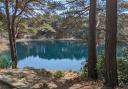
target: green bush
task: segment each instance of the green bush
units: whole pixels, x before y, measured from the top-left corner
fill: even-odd
[[[50,89],[47,83],[44,83],[42,89]]]
[[[118,59],[118,78],[121,85],[127,83],[128,83],[128,48],[124,50],[124,54],[123,57]]]
[[[42,27],[43,32],[44,31],[55,32],[57,31],[50,25],[46,23],[44,23]]]
[[[9,67],[11,62],[9,60],[6,55],[0,55],[0,68],[8,68]]]
[[[123,57],[117,59],[117,64],[118,70],[117,68],[118,74],[119,84],[122,85],[128,83],[128,48],[126,48],[123,53]],[[97,62],[97,66],[98,78],[100,79],[104,79],[104,65],[103,58],[104,60],[104,55],[99,55],[98,58]],[[84,66],[81,71],[84,72],[81,74],[85,74],[86,77],[87,75],[87,66]]]
[[[36,34],[38,32],[37,29],[31,28],[26,29],[28,30],[28,32]]]
[[[81,68],[80,73],[82,78],[87,78],[88,73],[87,72],[87,64],[84,64],[84,67]]]
[[[59,78],[64,77],[64,72],[62,71],[56,71],[54,75],[55,78]]]
[[[98,59],[97,62],[97,68],[98,78],[100,79],[104,79],[104,63],[103,58],[104,60],[104,55],[99,55],[97,59]]]

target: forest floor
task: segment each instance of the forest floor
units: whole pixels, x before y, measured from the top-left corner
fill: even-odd
[[[0,89],[109,89],[107,88],[103,88],[103,82],[101,81],[89,81],[86,79],[81,78],[79,73],[78,72],[68,71],[51,71],[43,69],[36,69],[27,67],[23,69],[0,69]],[[128,87],[124,88],[116,88],[119,89],[128,89]],[[57,77],[61,75],[64,74],[63,76],[59,77]]]
[[[7,89],[11,89],[12,88],[8,88],[7,87],[7,86],[12,87],[10,86],[15,87],[21,89],[101,89],[99,88],[103,86],[102,85],[100,82],[99,84],[95,82],[87,81],[86,79],[86,82],[80,78],[79,73],[71,71],[50,71],[43,69],[37,69],[31,68],[27,67],[29,68],[19,69],[1,69],[0,72],[0,81],[2,81],[2,84],[1,85],[7,85],[6,87]],[[2,88],[0,88],[0,89],[4,89]],[[6,86],[4,86],[2,86],[4,87]]]

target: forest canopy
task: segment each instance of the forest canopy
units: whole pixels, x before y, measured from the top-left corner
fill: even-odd
[[[89,0],[62,0],[39,0],[33,1],[35,0],[23,0],[23,2],[19,2],[18,6],[16,22],[15,29],[16,27],[16,33],[17,38],[20,38],[21,34],[25,35],[26,34],[31,36],[31,33],[34,33],[34,36],[32,35],[33,38],[40,38],[39,36],[51,38],[72,38],[70,37],[81,39],[85,39],[85,41],[88,37],[87,38],[88,24],[87,26],[88,20],[89,4]],[[118,0],[118,18],[119,16],[118,23],[119,30],[118,37],[119,41],[122,40],[126,40],[128,35],[128,34],[126,31],[127,21],[128,20],[123,18],[128,18],[127,9],[128,2],[125,0]],[[97,35],[97,39],[99,39],[103,40],[104,38],[103,36],[105,28],[105,21],[104,16],[105,18],[105,12],[106,4],[105,0],[98,0],[97,3],[97,31],[98,29]],[[4,20],[5,14],[5,7],[3,1],[0,1],[0,17],[1,15],[0,30],[1,32],[5,30],[2,30],[7,28],[2,26],[1,25],[7,22]],[[13,7],[13,2],[14,1],[10,2],[10,6],[12,6]],[[9,10],[12,11],[12,15],[14,12],[14,7],[13,10]],[[49,35],[49,31],[50,33],[52,35]],[[124,35],[125,33],[125,37]]]

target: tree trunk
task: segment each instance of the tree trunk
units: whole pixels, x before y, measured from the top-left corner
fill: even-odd
[[[14,58],[12,60],[12,68],[16,68],[17,66],[17,56],[16,47],[16,43],[15,30],[15,14],[17,13],[14,13],[12,20],[11,29],[12,33],[12,37],[11,35],[13,42],[13,51],[14,53],[13,54]]]
[[[104,59],[105,65],[105,73],[106,71],[105,75],[106,73],[105,77],[106,81],[106,85],[110,87],[114,87],[118,85],[118,79],[117,68],[116,53],[117,37],[116,38],[117,34],[117,0],[107,0],[107,4],[106,17],[106,33],[105,48],[105,61]]]
[[[12,30],[10,29],[8,29],[9,35],[10,48],[11,54],[12,64],[12,68],[17,68],[17,58],[16,49],[16,45],[14,41],[13,35],[12,34]]]
[[[89,50],[88,55],[88,79],[96,80],[97,78],[97,73],[96,64],[97,60],[96,51],[96,0],[90,0],[90,5],[89,20],[89,27],[88,42],[88,52]]]
[[[5,2],[6,13],[7,19],[7,26],[9,37],[10,48],[11,54],[12,64],[12,68],[16,68],[17,66],[17,60],[16,47],[15,41],[15,37],[14,33],[15,35],[14,30],[14,22],[13,24],[14,21],[11,22],[10,20],[9,7],[9,1],[7,0]],[[14,18],[14,20],[15,20],[15,19]],[[12,25],[11,26],[11,24],[12,24]]]

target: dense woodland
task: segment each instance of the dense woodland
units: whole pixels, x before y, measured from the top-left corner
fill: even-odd
[[[44,37],[53,39],[70,38],[74,38],[87,40],[88,36],[87,34],[88,30],[88,20],[89,22],[88,13],[89,8],[88,6],[89,2],[85,1],[81,2],[77,1],[71,2],[70,0],[66,2],[57,1],[59,2],[52,1],[54,2],[50,1],[42,2],[48,5],[46,6],[45,7],[44,5],[40,7],[39,8],[40,13],[32,12],[32,10],[29,10],[27,16],[26,16],[25,12],[22,14],[25,14],[25,16],[19,16],[16,20],[16,25],[15,27],[16,31],[15,36],[16,34],[16,38],[42,38]],[[126,3],[120,0],[118,2],[118,13],[119,11],[118,18],[118,30],[119,28],[118,35],[118,40],[121,41],[127,40],[127,18],[127,13],[125,13],[127,10],[127,5],[124,4]],[[97,9],[96,16],[97,26],[96,24],[97,30],[97,40],[99,41],[103,41],[105,32],[104,33],[105,27],[105,1],[99,1],[101,0],[97,1]],[[0,14],[1,18],[1,23],[0,21],[1,29],[1,37],[5,37],[8,38],[7,35],[2,34],[2,31],[8,32],[4,30],[6,28],[2,25],[5,25],[5,15],[1,12]],[[35,8],[29,7],[30,9],[34,9]],[[78,5],[78,8],[76,8],[76,5]],[[43,13],[45,14],[41,14],[41,12]],[[43,6],[44,7],[46,8],[44,9]],[[43,10],[42,10],[43,7],[44,10]],[[2,11],[2,7],[1,10]]]
[[[116,46],[117,48],[117,43],[123,42],[128,43],[128,23],[127,25],[128,19],[128,1],[126,0],[63,0],[9,0],[0,0],[0,35],[1,39],[4,39],[9,40],[10,51],[11,53],[12,67],[13,69],[17,68],[17,59],[16,40],[19,39],[48,39],[52,40],[59,39],[79,39],[83,40],[88,43],[88,60],[87,69],[86,67],[83,69],[87,70],[87,76],[88,80],[98,80],[100,75],[99,72],[102,68],[102,73],[105,81],[104,85],[109,87],[105,89],[113,89],[120,84],[120,78],[119,80],[120,75],[119,73],[122,69],[118,68],[121,62],[125,67],[126,71],[124,72],[127,77],[127,70],[126,65],[128,64],[123,64],[124,62],[122,61],[121,60],[119,64],[118,62],[116,54],[117,53]],[[97,69],[97,63],[99,58],[96,52],[96,48],[98,44],[105,44],[105,51],[102,59],[103,59],[101,64],[105,64],[101,68]],[[128,81],[124,79],[124,81],[122,78],[123,84],[127,84]],[[124,53],[126,58],[123,60],[127,60],[127,49],[125,53]]]

